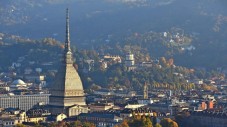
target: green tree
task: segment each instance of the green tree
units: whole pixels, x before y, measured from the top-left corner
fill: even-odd
[[[25,125],[21,124],[17,124],[16,127],[27,127]]]
[[[162,127],[158,122],[154,127]]]
[[[83,125],[83,127],[94,127],[96,126],[92,123],[88,122],[84,122]]]
[[[36,122],[34,127],[44,127],[38,123],[37,124]]]
[[[145,120],[144,127],[153,127],[152,123],[149,117],[146,117]]]
[[[70,126],[73,127],[78,127],[82,126],[82,123],[81,122],[77,120],[77,121],[71,123]]]

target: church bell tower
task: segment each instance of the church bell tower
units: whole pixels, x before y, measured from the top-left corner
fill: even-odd
[[[145,83],[143,89],[143,97],[144,99],[148,99],[148,86],[146,82]]]

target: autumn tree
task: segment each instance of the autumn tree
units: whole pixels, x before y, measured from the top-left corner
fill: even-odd
[[[161,124],[162,127],[178,127],[178,124],[174,121],[169,118],[165,118],[163,119],[162,119],[160,124]]]
[[[83,127],[96,127],[95,124],[88,122],[84,122],[83,125]]]
[[[166,57],[161,57],[159,60],[159,64],[164,67],[168,66],[167,65],[167,62],[165,58]]]
[[[128,122],[127,120],[124,120],[121,124],[116,126],[117,127],[129,127]]]
[[[137,115],[133,115],[133,117],[128,123],[130,127],[139,127],[137,126],[146,127],[153,127],[150,117],[146,116]]]
[[[81,121],[77,121],[79,120],[73,122],[69,125],[72,127],[82,127],[82,125]]]
[[[60,42],[52,38],[44,38],[42,41],[43,44],[51,45],[55,45],[59,44],[60,46]]]
[[[142,126],[145,127],[153,127],[152,123],[149,117],[145,117],[145,115],[142,119]]]

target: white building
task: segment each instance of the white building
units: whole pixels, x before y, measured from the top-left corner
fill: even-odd
[[[151,99],[139,99],[138,102],[139,104],[146,105],[154,103],[155,102]]]
[[[134,109],[139,108],[145,106],[144,104],[128,104],[124,107],[130,109]]]
[[[129,51],[126,55],[125,64],[128,68],[129,67],[136,65],[135,64],[134,54],[133,54],[130,52]]]
[[[11,85],[10,84],[10,89],[11,91],[19,89],[27,89],[28,88],[28,84],[23,81],[24,80],[18,79],[14,81],[13,81]]]
[[[39,94],[23,95],[16,95],[10,94],[12,95],[0,95],[0,107],[3,108],[18,108],[18,109],[27,111],[28,110],[38,103],[49,104],[49,98],[50,94]]]

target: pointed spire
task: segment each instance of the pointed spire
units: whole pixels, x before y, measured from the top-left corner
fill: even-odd
[[[65,48],[65,60],[66,64],[72,64],[73,63],[71,50],[70,45],[70,39],[69,24],[69,10],[67,7],[66,12],[66,33]]]
[[[69,10],[67,7],[66,12],[66,35],[65,46],[65,50],[66,52],[71,51],[70,44],[70,38],[69,25]]]

